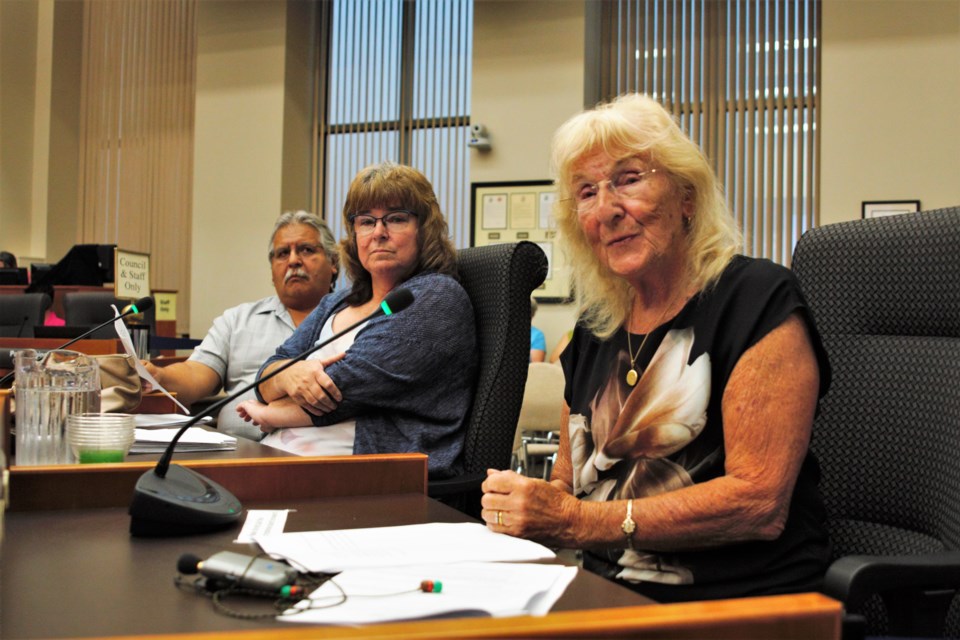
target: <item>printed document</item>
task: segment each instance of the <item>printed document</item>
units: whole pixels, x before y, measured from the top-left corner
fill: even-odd
[[[480,523],[431,523],[424,524],[374,528],[286,533],[270,536],[255,536],[256,541],[266,553],[278,559],[283,559],[304,571],[319,573],[333,573],[354,569],[368,568],[381,569],[394,566],[467,562],[524,562],[556,558],[552,551],[539,543],[493,532]]]

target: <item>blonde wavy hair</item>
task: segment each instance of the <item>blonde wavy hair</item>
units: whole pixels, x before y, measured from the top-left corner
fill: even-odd
[[[724,194],[703,152],[679,127],[673,118],[658,102],[642,94],[628,94],[572,117],[557,130],[553,137],[551,161],[559,197],[555,210],[561,245],[571,267],[572,281],[581,315],[581,323],[601,338],[609,337],[628,320],[634,295],[633,290],[626,281],[612,274],[597,258],[579,223],[574,196],[574,173],[582,160],[598,152],[603,152],[615,161],[641,156],[665,172],[683,195],[692,201],[692,214],[686,239],[688,247],[687,283],[701,290],[713,285],[741,245],[740,233],[727,207]]]
[[[351,214],[378,208],[396,208],[408,210],[416,214],[418,221],[418,259],[411,276],[427,270],[457,277],[456,252],[449,237],[448,226],[438,202],[432,185],[423,173],[411,167],[387,161],[360,169],[351,184],[342,210],[344,228],[350,230],[340,245],[341,263],[352,282],[352,290],[345,300],[352,305],[361,304],[370,300],[372,293],[371,275],[362,265],[359,259],[356,237],[352,230]]]

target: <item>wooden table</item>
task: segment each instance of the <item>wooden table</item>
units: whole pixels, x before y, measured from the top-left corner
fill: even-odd
[[[215,613],[208,599],[173,586],[177,560],[184,552],[204,558],[227,548],[255,554],[255,546],[232,544],[238,529],[181,538],[131,538],[127,510],[132,483],[150,463],[128,463],[111,465],[71,465],[12,469],[11,502],[0,559],[0,633],[4,638],[136,636],[183,638],[226,638],[388,637],[423,638],[454,637],[529,637],[788,638],[839,638],[840,604],[817,594],[655,606],[650,600],[588,572],[581,571],[547,617],[445,619],[354,628],[304,626],[284,622],[236,620]],[[426,457],[416,454],[388,456],[353,456],[322,458],[275,458],[183,461],[229,488],[250,508],[296,508],[287,521],[286,531],[371,527],[430,522],[464,522],[470,518],[425,496]]]

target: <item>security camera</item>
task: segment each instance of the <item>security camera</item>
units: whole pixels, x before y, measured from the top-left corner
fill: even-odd
[[[468,146],[476,149],[480,151],[488,151],[491,147],[489,137],[485,126],[481,124],[472,124],[470,128],[470,136],[468,140]]]

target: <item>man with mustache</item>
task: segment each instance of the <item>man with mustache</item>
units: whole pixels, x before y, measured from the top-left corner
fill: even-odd
[[[162,367],[144,363],[149,371],[164,388],[177,393],[178,399],[186,405],[216,393],[222,388],[228,394],[253,381],[260,367],[293,332],[331,289],[338,270],[338,249],[331,232],[319,217],[304,211],[283,213],[275,222],[268,253],[276,295],[228,309],[216,319],[203,341],[186,361]],[[258,440],[265,435],[255,426],[246,423],[236,414],[235,405],[254,396],[251,390],[221,409],[218,419],[218,429],[235,435]]]

